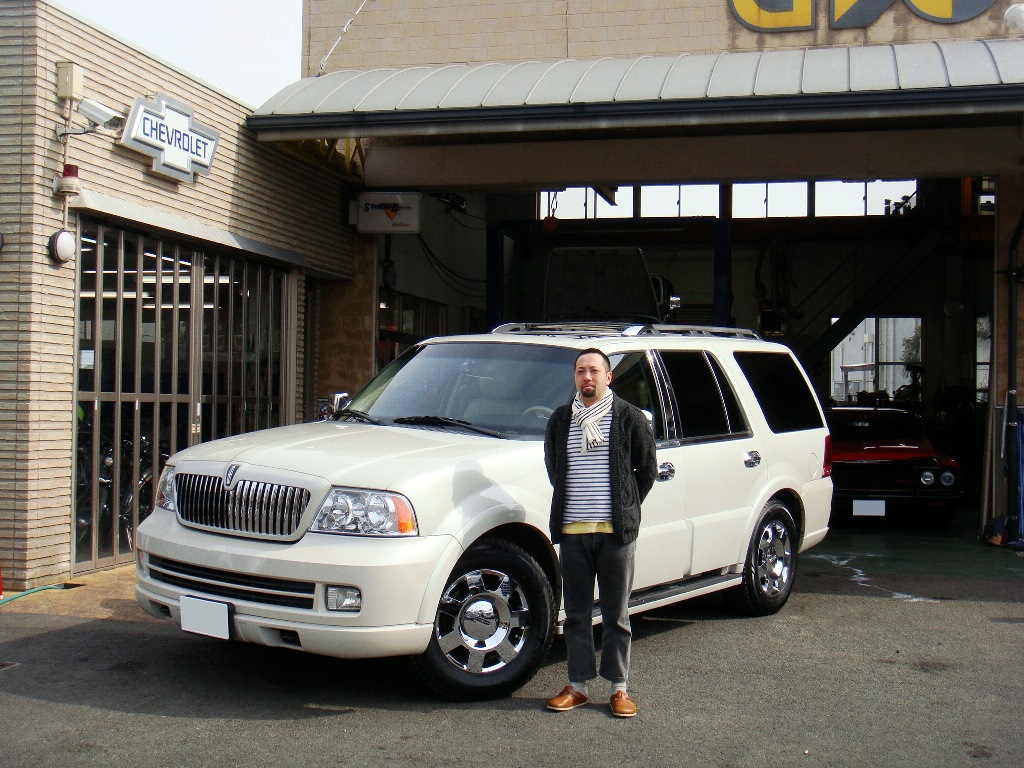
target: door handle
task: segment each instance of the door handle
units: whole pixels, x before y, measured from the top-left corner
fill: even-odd
[[[665,481],[673,479],[675,475],[675,469],[673,464],[669,462],[666,462],[659,465],[658,470],[657,481]]]
[[[751,450],[745,453],[744,456],[744,465],[750,469],[759,465],[761,461],[761,457],[758,451]]]

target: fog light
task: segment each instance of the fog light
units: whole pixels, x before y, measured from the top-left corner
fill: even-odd
[[[940,477],[940,481],[943,486],[948,487],[952,486],[956,481],[955,474],[951,471],[946,470],[942,473]]]
[[[361,608],[361,593],[358,588],[351,586],[328,586],[326,594],[327,600],[327,609],[333,611],[339,611],[358,612]]]
[[[920,478],[921,483],[926,486],[931,486],[935,484],[936,478],[935,473],[930,470],[926,470],[921,473]]]

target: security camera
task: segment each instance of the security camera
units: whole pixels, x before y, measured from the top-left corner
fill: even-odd
[[[119,129],[126,123],[123,115],[93,100],[87,98],[81,100],[78,105],[77,110],[82,115],[91,123],[101,128],[114,131]]]

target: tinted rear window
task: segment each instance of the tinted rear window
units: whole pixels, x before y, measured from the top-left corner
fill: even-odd
[[[809,388],[796,363],[790,355],[783,353],[753,352],[735,352],[734,356],[750,385],[760,405],[770,429],[775,433],[781,433],[820,428],[823,424],[814,394]]]

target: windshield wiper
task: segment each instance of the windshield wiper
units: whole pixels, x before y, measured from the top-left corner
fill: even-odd
[[[346,408],[337,412],[336,416],[337,420],[346,417],[350,417],[365,423],[376,424],[380,425],[380,421],[366,413],[356,409]]]
[[[498,431],[485,428],[474,425],[470,422],[464,420],[448,417],[433,415],[421,415],[419,416],[397,417],[392,422],[399,424],[411,424],[431,426],[454,426],[464,428],[482,434],[503,439],[507,439],[505,435]]]

